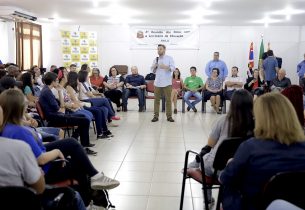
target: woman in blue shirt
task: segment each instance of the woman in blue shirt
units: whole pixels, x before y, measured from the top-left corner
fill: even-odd
[[[44,145],[39,135],[35,131],[28,127],[22,125],[22,120],[26,105],[24,95],[18,90],[10,89],[1,93],[0,98],[0,105],[3,109],[3,123],[0,127],[3,137],[5,137],[26,142],[31,148],[36,158],[38,163],[43,169],[47,183],[54,183],[68,179],[73,178],[77,180],[79,185],[79,191],[85,203],[88,204],[91,199],[90,194],[90,186],[92,190],[111,189],[118,186],[119,182],[104,176],[104,174],[97,171],[92,164],[81,145],[74,139],[66,139],[52,142]],[[70,155],[69,163],[71,167],[58,166],[55,160],[63,160]],[[91,187],[90,184],[90,179],[91,181]]]
[[[224,210],[237,210],[241,209],[246,210],[255,210],[260,209],[260,202],[263,190],[265,185],[272,176],[280,172],[305,170],[305,140],[304,131],[298,120],[294,107],[286,97],[279,93],[268,93],[257,98],[254,104],[254,116],[255,122],[254,137],[241,144],[233,158],[228,164],[220,176],[220,181],[224,186],[224,193],[222,202]]]

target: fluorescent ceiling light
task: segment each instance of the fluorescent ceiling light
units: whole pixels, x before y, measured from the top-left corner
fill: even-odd
[[[107,21],[112,24],[121,24],[127,26],[125,25],[134,24],[138,24],[143,23],[143,21],[136,19],[127,18],[121,17],[112,17],[107,20]]]
[[[93,7],[97,8],[99,4],[99,1],[97,0],[93,0],[92,4],[93,2]]]
[[[193,10],[185,11],[181,14],[187,15],[194,16],[200,16],[200,17],[212,15],[218,14],[219,12],[207,9],[200,7],[198,7]]]
[[[127,17],[135,16],[143,14],[137,10],[132,9],[120,6],[116,4],[113,4],[107,7],[102,8],[98,8],[92,9],[88,11],[91,15],[92,14],[103,16],[129,16]]]
[[[272,12],[269,14],[276,15],[294,15],[301,14],[305,13],[305,10],[295,9],[294,9],[290,7],[286,7],[285,9]]]
[[[183,24],[193,25],[197,25],[198,27],[198,25],[212,23],[213,21],[201,18],[199,19],[188,18],[188,19],[179,20],[176,22]]]
[[[73,22],[69,19],[58,18],[60,17],[56,18],[38,18],[39,21],[50,23],[56,23],[56,24],[60,23],[64,23]]]
[[[284,20],[271,18],[269,17],[265,17],[265,18],[257,20],[252,21],[252,23],[264,24],[267,23],[267,24],[274,23],[282,22]]]

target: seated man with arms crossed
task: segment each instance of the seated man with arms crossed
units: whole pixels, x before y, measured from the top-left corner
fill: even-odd
[[[227,100],[231,100],[233,94],[236,90],[241,89],[242,89],[244,84],[243,79],[243,78],[238,76],[238,67],[234,66],[233,66],[231,70],[231,76],[226,78],[225,81],[225,86],[227,87],[227,91],[225,92],[224,99]]]

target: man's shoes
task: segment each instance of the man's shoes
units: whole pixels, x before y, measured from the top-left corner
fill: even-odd
[[[197,112],[197,110],[194,106],[193,111],[196,112]]]
[[[120,112],[121,111],[121,107],[117,107],[117,112]]]
[[[167,118],[167,121],[171,122],[175,122],[173,118],[172,117],[168,117],[170,118]]]
[[[114,137],[114,136],[110,130],[108,130],[105,132],[103,133],[110,137]]]
[[[187,111],[191,111],[189,110],[191,109],[188,105],[187,110]]]
[[[94,144],[88,143],[90,144],[86,147],[94,147],[96,145]]]
[[[152,122],[157,122],[158,121],[158,117],[154,117],[151,121]]]
[[[143,108],[141,107],[140,106],[138,112],[143,112]]]
[[[103,134],[101,135],[97,135],[97,139],[110,139],[110,136],[106,135],[107,134]]]
[[[87,154],[87,155],[91,155],[96,156],[97,154],[98,153],[88,148],[85,148],[85,150]]]
[[[174,114],[177,114],[177,109],[174,109]]]
[[[217,111],[217,114],[222,114],[222,112],[221,111]]]
[[[109,190],[115,188],[120,185],[120,182],[114,179],[112,179],[104,175],[103,171],[102,173],[96,174],[95,176],[91,177],[91,189],[96,190],[104,190],[102,189]]]

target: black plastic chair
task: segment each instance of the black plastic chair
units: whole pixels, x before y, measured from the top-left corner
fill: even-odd
[[[281,199],[289,202],[303,209],[305,209],[305,171],[292,171],[288,172],[282,172],[275,175],[269,180],[264,189],[262,196],[262,209],[266,209],[269,204],[273,201],[277,199]]]
[[[32,191],[29,189],[25,187],[16,187],[11,186],[7,187],[0,187],[0,208],[4,210],[19,210],[23,209],[36,210],[42,210],[42,209],[39,197]]]
[[[216,210],[220,210],[220,204],[222,191],[222,187],[218,180],[218,173],[225,168],[228,160],[233,157],[240,144],[245,140],[239,137],[226,138],[221,144],[220,144],[216,153],[215,158],[213,163],[214,173],[211,177],[205,175],[201,170],[197,169],[187,169],[188,159],[190,153],[197,155],[199,153],[189,150],[186,152],[183,172],[183,176],[181,196],[180,203],[180,210],[183,210],[183,204],[185,187],[186,179],[191,178],[202,184],[202,188],[204,196],[204,200],[205,210],[209,210],[208,195],[207,189],[219,189],[218,197],[217,201]],[[201,169],[204,169],[204,162],[200,156],[200,161]]]

